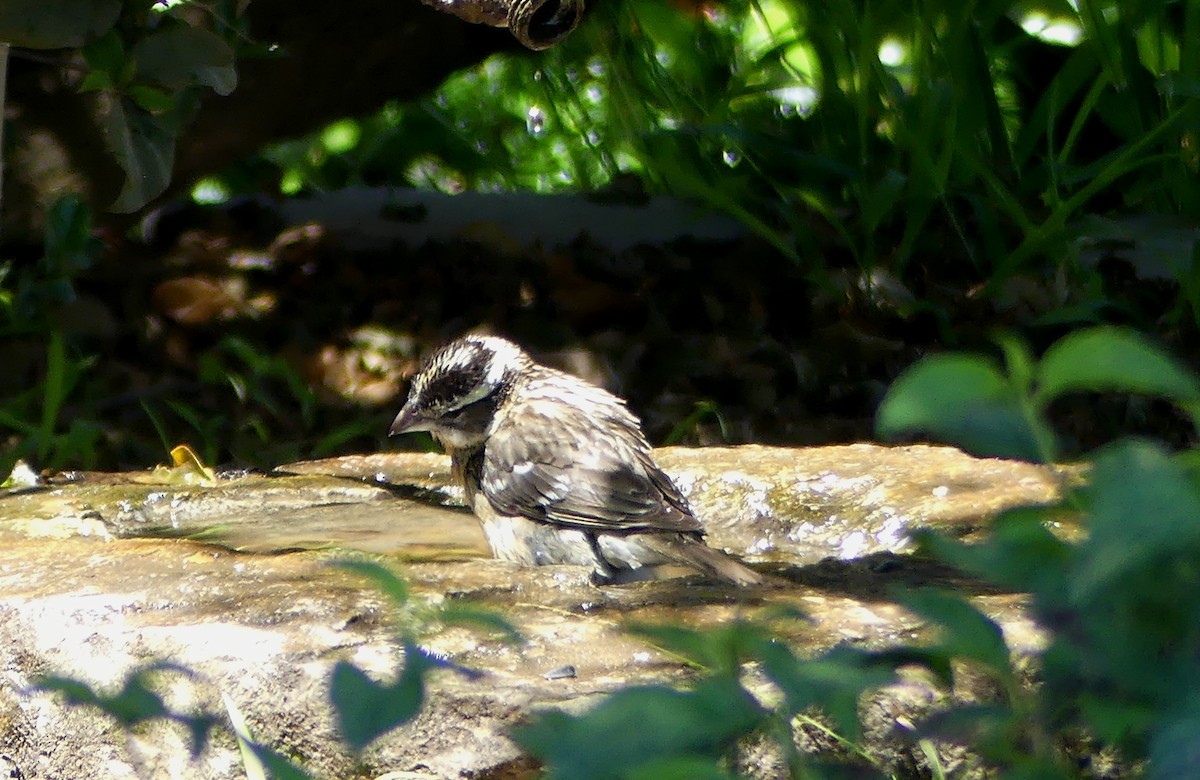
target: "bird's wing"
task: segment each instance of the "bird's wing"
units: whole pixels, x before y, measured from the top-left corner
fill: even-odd
[[[627,531],[648,530],[687,532],[703,531],[678,489],[653,461],[636,419],[614,397],[606,395],[606,404],[581,404],[587,411],[558,399],[535,398],[522,402],[522,407],[494,430],[485,445],[480,488],[497,512],[591,530]]]

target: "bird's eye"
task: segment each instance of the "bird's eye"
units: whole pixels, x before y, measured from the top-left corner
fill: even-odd
[[[444,411],[439,416],[443,421],[456,422],[466,418],[465,424],[470,424],[483,416],[490,414],[495,411],[496,394],[492,393],[484,397],[461,406]]]

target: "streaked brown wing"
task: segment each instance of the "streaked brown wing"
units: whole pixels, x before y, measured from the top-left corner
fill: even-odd
[[[650,530],[694,532],[703,530],[676,487],[652,460],[634,418],[621,407],[613,410],[619,414],[592,419],[567,403],[551,405],[537,404],[537,412],[515,414],[487,440],[481,477],[481,488],[497,512],[586,529],[623,531]]]

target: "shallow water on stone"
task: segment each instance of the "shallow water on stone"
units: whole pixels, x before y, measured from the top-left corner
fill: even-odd
[[[232,695],[264,741],[301,756],[318,776],[373,776],[416,765],[432,777],[499,776],[519,755],[506,734],[531,711],[548,707],[579,711],[623,685],[684,681],[691,673],[680,659],[625,628],[633,623],[712,627],[787,609],[805,617],[774,621],[778,639],[805,656],[842,644],[882,648],[923,636],[927,628],[893,600],[896,589],[932,585],[961,591],[997,621],[1017,654],[1035,649],[1041,639],[1019,596],[992,589],[908,553],[906,531],[926,527],[969,538],[1005,507],[1053,500],[1060,476],[1026,464],[976,460],[950,449],[857,447],[794,450],[751,447],[656,452],[709,528],[709,542],[740,554],[771,579],[768,586],[738,590],[679,569],[665,580],[597,588],[583,567],[553,566],[530,569],[491,559],[475,519],[458,507],[444,456],[388,454],[292,464],[274,475],[246,475],[207,486],[156,484],[147,474],[82,476],[76,481],[0,498],[0,660],[10,672],[0,683],[0,749],[25,766],[45,765],[45,774],[77,777],[80,764],[131,767],[120,729],[109,721],[21,691],[34,673],[68,673],[112,689],[129,669],[154,659],[170,659],[198,672],[186,685],[195,705],[223,714],[222,695]],[[408,580],[412,595],[406,616],[424,648],[485,674],[477,679],[439,672],[420,717],[356,758],[344,753],[329,709],[327,679],[334,661],[351,660],[379,680],[392,679],[399,661],[394,610],[370,584],[331,563],[355,556],[391,565]],[[199,763],[166,727],[141,736],[203,780],[225,780],[240,763],[235,743],[214,744]],[[503,616],[522,633],[520,644],[437,620],[440,604],[467,602]],[[915,719],[941,695],[917,683],[904,696],[884,693],[883,711]],[[906,751],[911,745],[884,747],[892,723],[868,749]]]

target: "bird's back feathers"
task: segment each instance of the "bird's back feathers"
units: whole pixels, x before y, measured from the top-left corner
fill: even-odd
[[[502,425],[496,425],[485,442],[480,487],[498,512],[521,515],[535,520],[600,531],[655,531],[702,532],[702,527],[678,489],[651,459],[650,449],[635,418],[615,396],[561,372],[539,367],[514,386]]]

